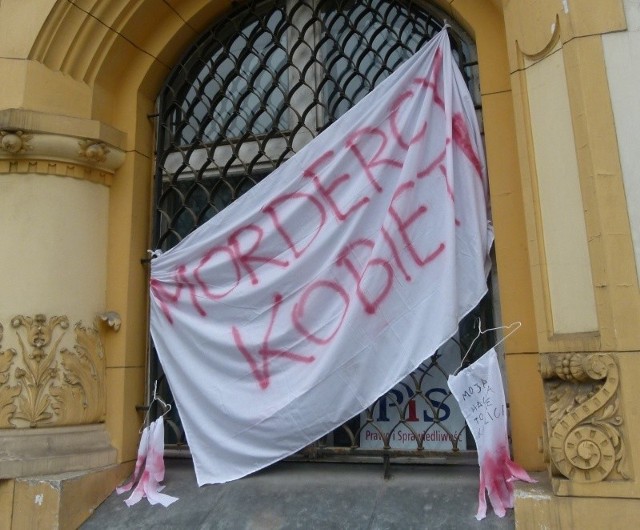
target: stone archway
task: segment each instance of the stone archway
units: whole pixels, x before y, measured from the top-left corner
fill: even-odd
[[[145,310],[141,300],[146,299],[146,270],[137,263],[145,254],[147,246],[148,222],[140,209],[141,204],[149,204],[152,126],[147,116],[153,114],[155,96],[167,71],[196,33],[211,23],[227,9],[221,2],[214,9],[209,2],[175,2],[172,9],[163,8],[165,13],[152,15],[157,22],[152,33],[135,23],[152,13],[153,7],[149,1],[139,4],[118,30],[119,35],[127,36],[126,43],[115,37],[109,50],[101,54],[101,66],[85,71],[100,89],[109,87],[106,93],[94,89],[93,115],[103,114],[105,105],[115,110],[108,118],[109,123],[127,132],[127,159],[111,185],[108,291],[108,307],[117,308],[123,319],[123,331],[106,342],[107,352],[118,352],[124,362],[112,372],[114,383],[127,392],[138,392],[137,404],[142,402],[143,353],[146,342]],[[501,10],[492,2],[472,3],[455,1],[441,6],[472,33],[477,43],[488,164],[496,232],[496,250],[501,286],[500,296],[504,321],[525,320],[530,324],[507,346],[510,353],[530,353],[536,351],[530,276],[526,251],[519,242],[526,240],[521,188],[518,176],[510,84]],[[140,420],[123,397],[117,395],[109,400],[118,403],[117,407],[110,407],[107,421],[115,444],[131,459],[135,448],[135,437],[125,434]],[[529,438],[530,427],[521,431],[518,426],[531,422],[529,418],[520,420],[514,415],[514,442],[516,454],[531,455],[536,443]],[[537,377],[535,356],[520,356],[515,359],[518,384],[514,388],[522,389],[522,382]],[[512,392],[512,411],[517,411],[518,396]],[[125,61],[121,56],[124,48],[135,60]],[[508,261],[512,267],[502,274],[502,264]],[[123,14],[130,3],[120,2]],[[529,393],[524,389],[521,398]]]
[[[106,338],[108,382],[110,388],[119,389],[109,395],[107,422],[114,443],[121,451],[120,459],[127,461],[134,456],[136,436],[129,434],[139,418],[131,402],[142,403],[146,344],[146,271],[139,261],[145,256],[148,243],[148,211],[152,157],[153,128],[149,116],[153,115],[155,97],[163,80],[188,44],[205,28],[229,8],[230,4],[194,0],[165,3],[117,1],[87,10],[65,1],[57,1],[30,51],[30,57],[55,72],[60,72],[81,86],[82,97],[64,111],[114,127],[126,135],[124,165],[116,172],[110,187],[107,289],[106,306],[119,311],[123,322],[122,331]],[[519,243],[526,239],[516,149],[508,64],[502,11],[493,1],[471,2],[456,0],[450,3],[436,2],[475,37],[478,53],[487,155],[496,232],[496,251],[501,284],[500,295],[504,321],[519,319],[531,323],[507,345],[509,353],[530,353],[536,351],[529,265],[526,249]],[[533,374],[534,363],[529,357],[517,360],[519,373]],[[521,441],[526,454],[533,447],[531,441],[520,440],[515,427],[514,440],[517,455]],[[81,90],[78,86],[68,86],[65,91]],[[510,266],[508,270],[502,266],[508,261]],[[153,18],[153,25],[143,23]]]

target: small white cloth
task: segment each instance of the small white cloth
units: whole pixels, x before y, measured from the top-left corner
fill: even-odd
[[[476,519],[481,520],[486,516],[487,507],[485,489],[488,493],[494,512],[500,517],[504,517],[507,508],[513,508],[514,498],[512,481],[519,479],[529,482],[535,482],[524,469],[510,459],[507,429],[507,409],[501,373],[495,349],[492,348],[479,359],[456,375],[450,375],[448,379],[449,386],[458,403],[476,442],[480,469],[479,502]]]
[[[159,503],[166,507],[179,499],[179,498],[160,493],[165,486],[159,484],[164,480],[165,470],[163,455],[164,455],[164,421],[162,416],[143,429],[139,446],[134,472],[129,482],[115,489],[118,494],[130,491],[137,480],[137,485],[131,495],[125,502],[129,506],[134,505],[144,497],[148,499],[149,503],[154,505]]]

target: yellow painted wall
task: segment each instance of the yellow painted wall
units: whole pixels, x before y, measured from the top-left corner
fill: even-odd
[[[624,31],[626,23],[621,1],[614,0],[591,5],[573,2],[504,2],[518,149],[537,329],[537,350],[541,352],[611,352],[624,377],[614,403],[638,400],[632,380],[635,369],[632,359],[638,350],[638,287],[628,208],[638,206],[626,201],[618,144],[621,136],[628,140],[614,120],[603,42],[614,31]],[[552,481],[555,494],[594,497],[634,497],[637,485],[634,477],[586,484],[564,478],[557,473]],[[571,520],[576,503],[559,502],[537,507],[535,498],[527,494],[516,507],[516,516],[525,529],[531,508],[541,514],[539,525]],[[520,363],[507,357],[513,409],[524,404],[515,394],[538,395],[544,399],[540,386],[519,378]],[[620,421],[626,467],[634,459],[637,422],[633,411],[625,408],[616,421]],[[597,518],[587,515],[599,505],[583,503],[584,515],[580,520],[583,528],[597,528]],[[516,423],[526,417],[512,409],[513,436],[521,435]],[[557,398],[548,384],[548,406],[558,407]]]
[[[526,75],[529,110],[536,119],[530,120],[537,179],[537,191],[540,203],[541,244],[547,273],[549,304],[551,310],[550,323],[555,333],[562,334],[598,331],[598,324],[583,205],[567,85],[563,50],[560,48],[550,54],[547,59],[531,65]]]
[[[538,1],[505,3],[505,15],[519,154],[530,255],[539,351],[623,351],[639,348],[638,328],[631,323],[638,311],[638,292],[628,218],[604,59],[601,34],[626,28],[621,1],[600,2],[595,10],[581,4]],[[549,199],[556,190],[567,196],[566,201],[553,203]],[[573,184],[568,185],[567,176],[571,176]]]
[[[485,141],[495,235],[495,246],[499,283],[499,293],[502,323],[522,322],[522,327],[505,342],[508,395],[514,458],[529,469],[542,469],[544,465],[542,455],[538,449],[538,441],[543,435],[544,414],[541,385],[537,369],[538,341],[538,327],[534,303],[534,286],[531,273],[531,234],[527,231],[526,214],[519,164],[514,103],[514,95],[510,77],[510,68],[503,14],[495,3],[466,0],[454,0],[449,7],[451,14],[469,30],[476,40],[480,73]]]
[[[640,180],[638,176],[640,169],[640,151],[637,140],[637,125],[640,121],[640,107],[637,103],[637,87],[640,82],[640,6],[633,0],[624,0],[628,30],[624,32],[608,33],[602,37],[609,89],[611,93],[611,97],[625,190],[629,212],[630,225],[632,233],[636,258],[636,272],[640,277]]]
[[[30,315],[41,313],[51,316],[59,314],[62,309],[73,321],[82,320],[91,324],[96,314],[105,310],[107,257],[106,248],[108,225],[108,187],[73,178],[33,174],[0,175],[0,225],[4,227],[0,234],[0,245],[4,255],[0,285],[0,313],[5,323],[18,314]]]

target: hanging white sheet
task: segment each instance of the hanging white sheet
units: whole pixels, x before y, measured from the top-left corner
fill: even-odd
[[[448,379],[449,386],[458,403],[476,442],[480,469],[479,500],[476,519],[480,520],[485,518],[487,509],[486,493],[488,493],[494,512],[500,517],[504,517],[506,509],[514,507],[514,480],[523,480],[529,482],[534,482],[523,468],[511,460],[510,455],[507,430],[507,413],[506,400],[496,351],[492,348],[479,359],[455,375],[450,375]]]
[[[116,489],[118,495],[129,491],[135,486],[132,493],[125,502],[130,507],[138,503],[141,499],[146,497],[151,505],[160,504],[166,507],[179,499],[175,497],[161,493],[165,486],[160,483],[164,480],[165,471],[164,460],[164,418],[160,417],[149,425],[145,427],[141,435],[134,472],[129,481]]]
[[[445,29],[346,114],[254,188],[164,254],[151,260],[151,334],[171,386],[193,455],[198,484],[227,482],[262,468],[301,449],[349,419],[406,376],[456,332],[459,320],[485,295],[492,233],[487,211],[487,188],[482,145],[472,101],[452,55]]]

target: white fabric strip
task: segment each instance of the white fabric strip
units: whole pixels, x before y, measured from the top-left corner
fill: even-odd
[[[487,506],[485,493],[488,493],[494,512],[500,517],[504,517],[506,509],[514,507],[514,491],[512,483],[515,479],[534,482],[523,468],[511,460],[510,455],[507,428],[507,408],[501,373],[495,349],[491,348],[479,359],[455,375],[450,375],[448,379],[449,386],[458,403],[476,442],[480,469],[479,500],[476,519],[481,520],[486,516]]]

